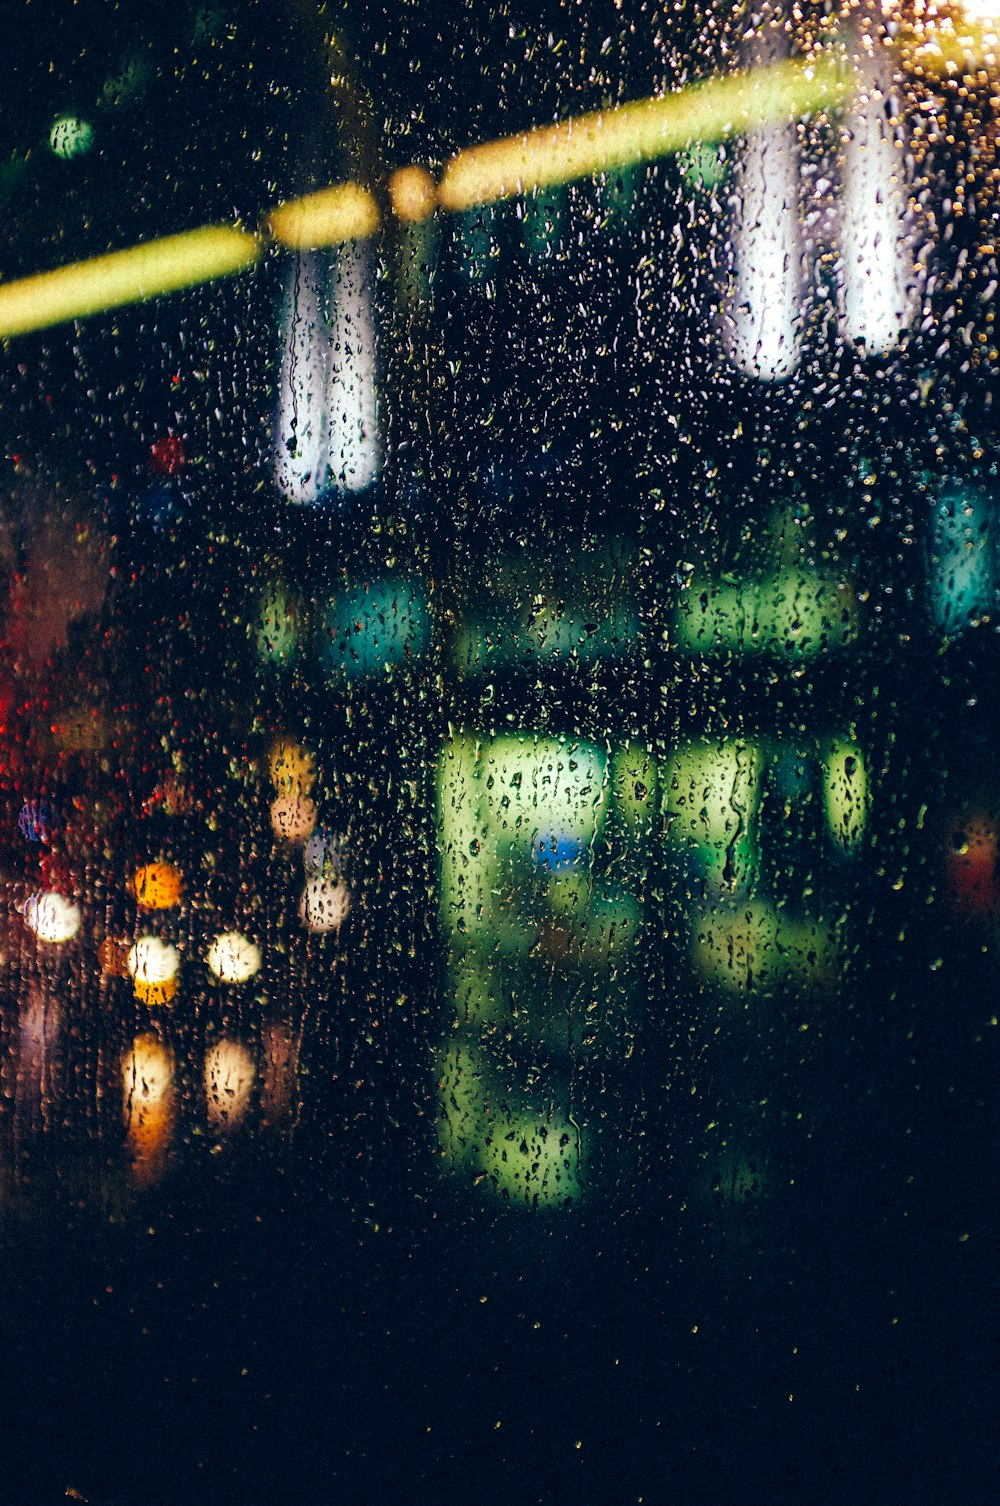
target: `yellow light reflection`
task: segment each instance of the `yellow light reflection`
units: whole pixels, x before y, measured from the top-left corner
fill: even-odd
[[[268,766],[271,782],[277,792],[286,795],[308,795],[314,786],[316,774],[314,757],[308,749],[286,737],[276,739],[268,751]]]
[[[143,1034],[135,1038],[132,1048],[122,1058],[122,1068],[126,1145],[131,1160],[133,1177],[140,1186],[152,1186],[162,1176],[177,1117],[173,1056],[168,1047],[153,1034]]]
[[[158,937],[147,935],[139,938],[129,951],[127,964],[135,995],[140,1001],[152,1006],[168,1003],[176,996],[178,984],[177,976],[180,965],[180,956],[176,947]]]
[[[183,882],[181,873],[174,865],[164,862],[152,862],[138,867],[135,871],[131,885],[138,907],[146,909],[168,909],[179,905],[182,896]]]
[[[716,906],[694,916],[691,956],[694,970],[703,980],[731,992],[759,993],[781,985],[811,990],[830,986],[837,977],[839,938],[835,927],[819,920],[790,918],[768,901],[750,900],[731,907]]]
[[[623,168],[670,154],[695,142],[711,142],[840,103],[850,84],[836,59],[824,55],[811,62],[787,61],[742,74],[716,78],[670,94],[591,114],[462,151],[448,165],[438,190],[424,167],[400,167],[389,180],[392,211],[406,223],[428,218],[436,207],[460,211],[521,193]],[[10,337],[174,292],[254,265],[268,239],[301,251],[371,236],[380,225],[379,205],[364,185],[345,182],[278,206],[267,215],[259,237],[234,227],[210,226],[163,238],[0,286],[0,339]]]
[[[396,217],[405,222],[414,223],[425,220],[433,214],[436,203],[436,186],[430,173],[424,168],[415,165],[397,169],[389,178],[389,189],[392,208]]]
[[[968,0],[957,10],[946,13],[935,5],[919,6],[916,24],[901,29],[899,40],[901,50],[908,64],[928,77],[949,77],[984,67],[991,70],[1000,66],[1000,3],[996,0]]]
[[[0,337],[7,338],[165,294],[247,269],[258,260],[262,243],[254,236],[232,227],[211,226],[163,238],[0,286]]]
[[[439,205],[448,210],[461,210],[667,155],[698,141],[712,142],[753,129],[787,120],[839,103],[847,88],[847,77],[833,58],[822,57],[811,63],[786,61],[738,75],[722,77],[666,95],[583,116],[461,151],[447,166],[439,190]]]
[[[294,249],[306,250],[371,236],[379,227],[380,217],[374,198],[368,190],[355,182],[330,187],[278,206],[268,217],[266,227],[270,236],[281,244]]]

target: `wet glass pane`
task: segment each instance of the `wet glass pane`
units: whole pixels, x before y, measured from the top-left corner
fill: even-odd
[[[10,10],[0,114],[0,455],[0,1221],[5,1485],[11,1500],[507,1502],[990,1500],[997,1461],[989,1404],[996,1336],[1000,826],[996,376],[998,15],[987,5],[657,10],[645,5],[404,6],[33,1]]]

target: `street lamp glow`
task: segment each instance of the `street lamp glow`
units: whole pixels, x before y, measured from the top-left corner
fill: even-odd
[[[180,957],[177,948],[172,944],[152,935],[145,935],[138,939],[129,951],[127,965],[136,997],[150,1006],[168,1003],[176,994]]]
[[[71,900],[56,892],[42,892],[31,896],[25,904],[22,912],[26,926],[36,935],[37,939],[51,945],[62,945],[73,939],[80,932],[81,914],[79,907]]]
[[[262,245],[254,236],[229,226],[210,226],[156,240],[0,285],[0,338],[5,338],[128,305],[244,270],[256,262]]]
[[[350,896],[346,884],[335,876],[319,876],[310,878],[306,883],[300,903],[300,919],[311,932],[326,933],[338,930],[350,909]]]
[[[314,830],[317,818],[317,807],[311,798],[290,794],[278,796],[269,807],[272,829],[277,840],[290,844],[306,841]]]
[[[256,1070],[250,1054],[242,1044],[229,1038],[222,1038],[206,1053],[204,1075],[208,1117],[213,1128],[222,1130],[235,1127],[243,1118],[249,1106],[251,1091],[256,1075]]]
[[[223,983],[240,984],[255,976],[261,965],[261,952],[259,947],[243,934],[234,931],[219,934],[211,943],[207,952],[207,962],[212,973]]]
[[[144,1111],[160,1104],[167,1095],[173,1082],[173,1057],[166,1045],[155,1035],[148,1033],[136,1037],[132,1049],[125,1054],[122,1061],[122,1071],[126,1118],[131,1123],[143,1116]]]

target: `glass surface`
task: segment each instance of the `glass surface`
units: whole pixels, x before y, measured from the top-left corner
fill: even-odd
[[[0,1193],[3,1485],[11,1501],[711,1502],[990,1499],[998,1460],[990,1414],[996,1335],[1000,777],[997,772],[996,126],[1000,15],[980,6],[656,10],[646,6],[349,5],[41,2],[11,7],[0,113],[0,454]]]

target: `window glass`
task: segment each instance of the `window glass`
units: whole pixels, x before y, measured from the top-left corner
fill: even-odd
[[[987,1416],[995,1347],[1000,779],[997,774],[996,106],[1000,18],[987,4],[794,7],[355,5],[33,0],[10,14],[0,115],[0,456],[0,1213],[4,1402],[11,1500],[331,1500],[521,1502],[989,1499],[997,1461]]]

